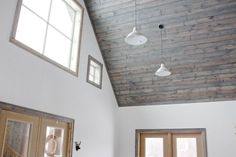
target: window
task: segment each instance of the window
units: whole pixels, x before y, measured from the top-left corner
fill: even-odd
[[[83,9],[76,1],[72,0],[19,0],[17,9],[16,14],[15,22],[12,33],[11,41],[21,47],[52,63],[65,70],[77,75],[78,71],[78,57],[79,55],[80,41]]]
[[[175,130],[136,130],[136,157],[205,157],[207,156],[206,151],[206,142],[205,138],[206,132],[205,134],[205,129],[188,129],[180,130],[182,129],[179,129]]]
[[[90,83],[95,86],[99,88],[103,87],[102,86],[102,71],[103,65],[91,56],[89,54],[88,61],[88,65],[87,78],[87,82]]]

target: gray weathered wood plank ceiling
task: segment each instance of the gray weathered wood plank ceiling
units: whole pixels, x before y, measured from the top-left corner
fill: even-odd
[[[123,41],[126,35],[131,32],[134,25],[134,0],[85,0],[86,5],[93,25],[102,54],[104,58],[113,87],[119,106],[156,105],[213,101],[236,100],[236,0],[137,0],[137,29],[148,38],[148,42],[144,45],[138,46],[130,46]],[[153,75],[159,67],[162,61],[173,74],[167,77],[160,77]],[[163,53],[161,56],[160,41],[160,35],[159,24],[164,24],[165,28],[163,31]]]

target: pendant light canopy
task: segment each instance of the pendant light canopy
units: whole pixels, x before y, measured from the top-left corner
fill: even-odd
[[[136,9],[136,0],[134,0],[135,4],[135,11],[134,9],[135,13],[135,26],[133,27],[133,31],[128,34],[125,38],[125,42],[130,45],[137,46],[144,44],[147,42],[147,38],[139,32],[138,32],[136,28],[137,24]]]
[[[162,63],[160,67],[155,73],[156,77],[157,76],[165,77],[171,75],[171,72],[167,69],[163,63]],[[159,28],[161,31],[161,58],[162,56],[163,47],[162,42],[162,30],[164,27],[165,26],[161,24],[160,26],[159,24]]]

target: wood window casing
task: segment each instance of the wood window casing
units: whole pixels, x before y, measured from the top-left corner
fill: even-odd
[[[90,55],[88,57],[87,73],[87,79],[86,77],[87,82],[95,86],[96,87],[100,88],[101,90],[102,86],[102,82],[103,68],[103,64],[101,63],[93,57]],[[100,73],[99,78],[99,82],[97,83],[93,80],[91,80],[89,79],[91,70],[91,62],[93,62],[98,66],[100,70],[99,73]],[[94,74],[94,77],[96,77],[96,74]]]
[[[25,50],[42,59],[46,61],[75,76],[78,76],[78,69],[80,52],[82,33],[83,19],[84,9],[81,4],[79,4],[77,0],[70,0],[74,2],[81,11],[81,14],[79,18],[77,18],[81,20],[77,23],[74,23],[73,29],[74,33],[73,38],[71,42],[71,46],[70,55],[69,54],[70,61],[69,66],[66,66],[61,63],[61,62],[56,60],[51,57],[44,55],[44,52],[41,52],[32,47],[25,43],[21,41],[16,39],[17,30],[19,22],[21,10],[23,10],[21,8],[23,4],[23,0],[18,0],[18,2],[16,8],[14,20],[10,37],[10,42],[11,42]],[[44,44],[43,49],[45,49],[45,44],[47,33],[48,26],[46,27],[46,32],[44,40]],[[79,47],[77,48],[73,51],[76,57],[73,60],[72,54],[72,48],[73,50],[76,44],[76,47]],[[44,19],[41,17],[33,11],[31,12],[36,14],[34,15],[38,17],[42,20]],[[72,59],[76,65],[74,65],[72,69],[71,66]],[[43,21],[49,25],[49,23],[48,19]],[[80,27],[78,28],[80,29],[75,31],[74,27]],[[69,6],[67,7],[72,7],[64,0],[63,1]],[[59,32],[61,31],[56,30]],[[48,0],[51,1],[53,0]]]

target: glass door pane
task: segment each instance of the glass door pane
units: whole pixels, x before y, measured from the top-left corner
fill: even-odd
[[[162,138],[145,138],[145,157],[164,157],[164,139]]]
[[[2,111],[0,114],[1,115],[0,122],[0,126],[4,129],[0,129],[0,140],[3,141],[2,146],[0,144],[0,156],[3,157],[30,157],[35,156],[36,152],[37,135],[38,131],[38,118],[36,117],[31,116],[19,113],[16,113],[8,111]]]
[[[195,138],[177,138],[176,141],[177,157],[197,157],[197,139]]]
[[[64,133],[64,129],[60,128],[52,127],[48,126],[46,129],[45,146],[44,157],[52,156],[57,157],[61,157],[63,153],[63,145]]]
[[[205,157],[203,150],[203,144],[202,137],[201,133],[191,133],[185,134],[181,133],[179,134],[174,134],[173,137],[173,157]]]
[[[42,120],[42,124],[40,138],[40,143],[39,152],[40,152],[39,156],[44,157],[64,157],[68,156],[69,149],[68,151],[67,147],[68,149],[68,138],[69,132],[68,134],[69,128],[69,124],[65,122],[59,121],[53,119],[49,119],[43,118]]]
[[[168,134],[164,134],[146,133],[142,133],[140,137],[140,157],[164,157],[168,156],[168,150],[167,146],[168,140],[167,142],[168,136]]]
[[[28,147],[30,135],[30,131],[31,125],[30,123],[23,122],[11,120],[9,120],[8,119],[7,124],[5,131],[5,138],[3,156],[6,157],[15,157],[13,156],[27,157],[28,155]]]

